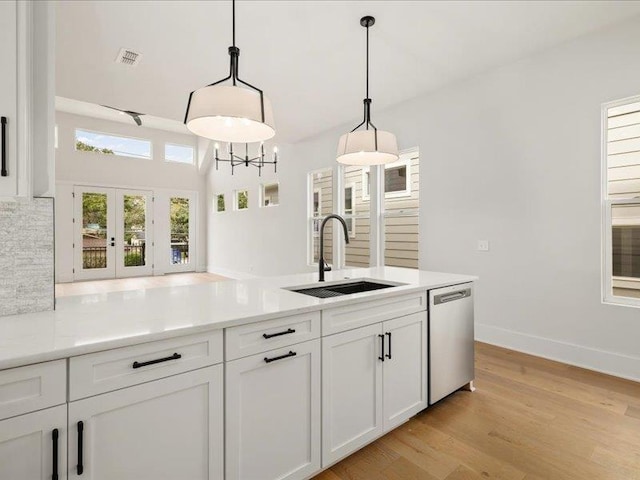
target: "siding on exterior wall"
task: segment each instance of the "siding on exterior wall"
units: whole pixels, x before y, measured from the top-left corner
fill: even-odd
[[[630,104],[608,109],[607,128],[608,193],[610,198],[631,198],[640,196],[640,102]]]
[[[320,189],[320,208],[321,206],[320,216],[325,217],[334,212],[333,203],[333,170],[324,170],[324,171],[313,174],[313,191]],[[324,257],[326,262],[330,264],[333,260],[333,244],[332,240],[333,226],[333,220],[326,224],[324,232]],[[319,237],[314,234],[313,241],[314,263],[318,261],[319,255]]]

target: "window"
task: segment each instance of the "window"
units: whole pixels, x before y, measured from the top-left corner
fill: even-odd
[[[225,198],[224,194],[219,194],[214,197],[215,203],[215,208],[217,212],[224,212],[225,210]]]
[[[343,215],[346,223],[350,242],[342,247],[342,239],[337,246],[337,251],[333,250],[333,222],[327,223],[325,230],[325,258],[350,267],[368,267],[373,264],[411,268],[418,268],[419,244],[419,152],[417,148],[401,153],[399,160],[384,167],[337,166],[335,170],[338,174],[334,178],[334,169],[311,172],[308,176],[308,220],[309,236],[308,253],[309,263],[317,263],[319,229],[322,219],[336,210]],[[385,192],[381,201],[371,201],[369,188],[372,178],[377,178],[375,192]],[[341,202],[338,209],[333,208],[333,200]],[[334,196],[334,187],[338,194]]]
[[[279,205],[279,183],[274,183],[272,184],[261,184],[261,206],[264,207],[276,206]]]
[[[190,212],[190,202],[189,198],[177,197],[170,197],[170,262],[172,265],[189,264],[189,252]]]
[[[165,146],[165,160],[169,162],[173,162],[185,164],[194,164],[194,148],[190,146],[171,144],[167,143]]]
[[[604,207],[605,234],[604,243],[604,273],[603,286],[605,302],[625,304],[640,306],[640,97],[604,105],[603,110],[604,173],[603,177]]]
[[[384,173],[384,186],[385,190],[384,209],[384,264],[388,266],[395,266],[413,268],[418,268],[419,212],[419,157],[417,149],[409,152],[402,153],[398,161],[385,166]]]
[[[248,191],[246,190],[237,190],[235,193],[235,209],[239,211],[240,210],[244,210],[248,209]]]
[[[355,267],[370,267],[370,203],[363,198],[364,188],[363,180],[369,177],[363,174],[364,167],[346,166],[342,170],[342,181],[344,186],[343,213],[348,228],[350,243],[345,246],[345,265]]]
[[[145,159],[151,159],[151,141],[147,140],[120,136],[110,134],[94,132],[80,129],[76,129],[75,134],[75,151],[92,152],[108,155],[124,156],[129,157]]]
[[[385,198],[404,197],[411,196],[411,187],[412,163],[410,159],[402,156],[399,160],[393,163],[385,165],[384,185],[385,193]],[[370,172],[368,166],[362,169],[364,190],[363,197],[366,201],[369,199],[370,177]]]
[[[308,224],[310,233],[309,238],[309,263],[317,263],[319,256],[319,231],[321,222],[323,217],[333,212],[333,169],[327,169],[310,173],[308,177],[309,187],[309,213]],[[324,241],[325,247],[324,256],[326,263],[332,263],[333,259],[333,247],[332,236],[333,228],[332,221],[326,225],[324,232]]]

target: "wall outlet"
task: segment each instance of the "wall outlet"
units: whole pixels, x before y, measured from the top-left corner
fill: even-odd
[[[478,240],[477,249],[479,251],[489,251],[489,241],[487,240]]]

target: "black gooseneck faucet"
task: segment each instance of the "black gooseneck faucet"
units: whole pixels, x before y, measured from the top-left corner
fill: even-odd
[[[323,253],[324,245],[324,229],[326,224],[328,220],[333,219],[339,220],[342,225],[344,231],[345,239],[345,243],[349,245],[349,240],[348,229],[344,218],[336,214],[331,214],[324,218],[321,224],[319,234],[320,239],[319,248],[319,262],[318,260],[319,268],[318,266],[319,274],[319,281],[324,283],[324,275],[325,271],[329,271],[332,269],[329,267],[325,268],[324,251]]]

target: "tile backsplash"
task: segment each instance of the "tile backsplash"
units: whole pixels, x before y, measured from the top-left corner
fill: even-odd
[[[0,316],[49,310],[54,309],[54,217],[53,198],[36,198],[29,201],[0,201]]]

